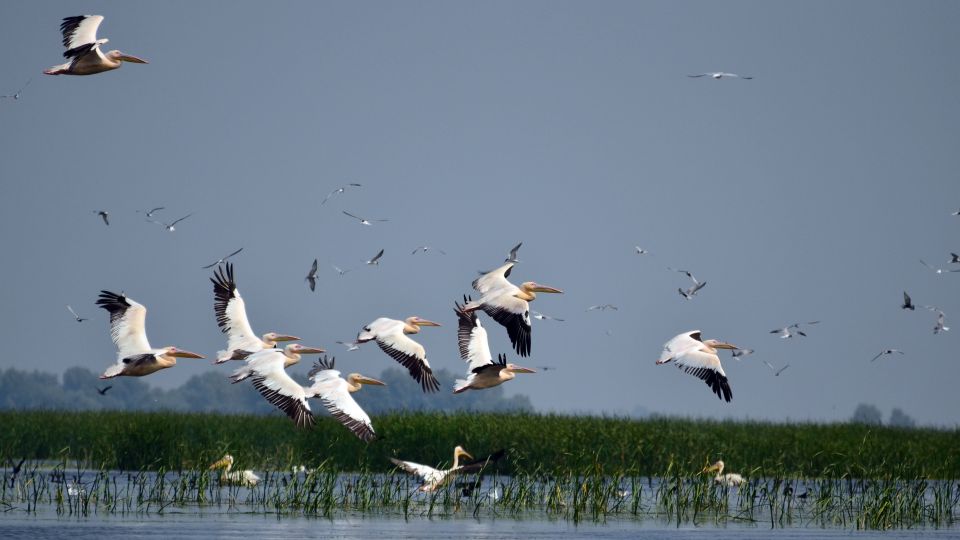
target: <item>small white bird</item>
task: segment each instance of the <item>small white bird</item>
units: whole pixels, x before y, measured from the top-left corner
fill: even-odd
[[[640,255],[649,254],[648,250],[646,250],[638,246],[635,246],[635,254]]]
[[[343,214],[358,220],[363,225],[371,226],[373,222],[386,222],[390,220],[386,219],[376,219],[370,220],[357,216],[343,210]]]
[[[18,90],[14,94],[8,95],[4,95],[0,96],[0,98],[11,98],[15,100],[19,100],[22,92],[32,81],[32,77]]]
[[[905,290],[903,293],[903,298],[904,300],[901,306],[902,309],[908,309],[912,311],[915,310],[915,306],[912,302],[911,298]]]
[[[170,223],[167,223],[151,219],[146,220],[162,226],[169,232],[173,232],[177,229],[175,228],[176,224],[192,216],[192,213],[191,213]]]
[[[764,359],[764,363],[774,372],[774,376],[778,376],[784,371],[791,366],[789,363],[778,369],[770,363]]]
[[[235,255],[239,254],[243,250],[242,246],[241,248],[235,251],[230,254],[225,256],[210,264],[202,267],[202,269],[208,269],[223,263],[227,261],[227,260]]]
[[[731,351],[731,357],[736,359],[739,361],[741,357],[747,356],[755,352],[753,349],[742,349],[738,348]]]
[[[611,304],[603,304],[601,305],[593,305],[587,308],[585,311],[594,311],[598,310],[602,311],[611,310],[616,310],[620,309],[616,306]]]
[[[953,264],[957,264],[960,263],[960,256],[956,253],[951,252],[950,254],[951,258],[950,257],[949,263]]]
[[[336,195],[344,193],[347,187],[361,187],[361,184],[357,183],[351,183],[346,186],[342,186],[335,189],[328,194],[321,203],[321,205],[325,204],[329,199]]]
[[[506,263],[516,263],[521,262],[517,258],[519,250],[523,242],[520,242],[512,248],[509,252],[508,257],[503,261]]]
[[[895,349],[887,349],[882,351],[872,358],[871,361],[872,362],[878,359],[882,356],[896,353],[899,354],[904,355],[903,351]]]
[[[686,270],[675,270],[671,268],[667,268],[677,272],[682,273],[692,280],[693,284],[690,288],[686,289],[678,288],[679,294],[689,301],[698,291],[704,287],[707,283],[706,281],[701,282],[690,272]]]
[[[772,330],[768,333],[779,334],[779,337],[783,339],[792,338],[798,335],[806,337],[806,333],[800,330],[801,323],[794,323],[794,324],[784,327]],[[821,321],[812,321],[805,324],[810,325],[818,324]],[[791,329],[796,329],[792,333]]]
[[[942,332],[948,331],[951,329],[945,325],[945,315],[943,311],[938,311],[937,321],[933,330],[933,334],[938,334]]]
[[[377,266],[379,265],[379,261],[383,255],[384,253],[384,249],[381,249],[376,255],[366,262],[367,265],[373,265]]]
[[[544,314],[540,312],[531,310],[531,316],[536,319],[541,320],[552,320],[562,322],[566,321],[564,319],[555,317]]]
[[[331,265],[337,272],[341,277],[353,270],[351,269],[342,269],[335,265]]]
[[[749,80],[754,78],[751,76],[744,76],[733,73],[721,72],[709,72],[693,75],[688,75],[688,77],[694,78],[698,78],[708,76],[716,80],[719,80],[723,78],[737,78]]]
[[[949,272],[960,272],[960,269],[945,269],[937,267],[934,267],[927,263],[922,259],[919,261],[925,266],[936,274],[941,274]]]
[[[78,315],[70,305],[66,305],[66,307],[69,311],[74,317],[77,323],[78,322],[82,322],[88,320],[87,318],[83,318]]]
[[[351,351],[355,351],[360,349],[360,343],[356,341],[347,342],[341,341],[336,341],[336,343],[342,345],[346,348],[348,352]]]
[[[414,255],[420,252],[426,253],[429,251],[436,251],[443,255],[447,253],[440,249],[427,246],[421,246],[416,248],[411,254]]]
[[[135,211],[138,213],[142,213],[144,214],[146,218],[152,218],[153,216],[157,211],[165,209],[165,207],[156,207],[147,211],[143,211],[139,210]]]

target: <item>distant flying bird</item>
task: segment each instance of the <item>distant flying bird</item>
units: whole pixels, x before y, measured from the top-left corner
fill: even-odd
[[[104,379],[120,376],[144,376],[176,365],[176,358],[204,358],[203,356],[171,346],[155,349],[150,346],[145,330],[146,308],[142,305],[124,295],[102,290],[96,303],[100,307],[108,311],[110,315],[111,337],[118,349],[117,362],[106,370],[99,378]]]
[[[156,224],[162,225],[166,230],[170,232],[174,232],[176,224],[192,216],[192,213],[191,213],[170,223],[161,222],[156,220],[150,219],[149,218],[146,220]]]
[[[441,324],[415,316],[411,316],[404,320],[397,320],[381,317],[364,326],[356,338],[357,343],[364,343],[375,340],[380,348],[388,355],[406,368],[411,376],[421,385],[423,392],[437,392],[440,386],[427,359],[424,347],[407,336],[409,334],[418,334],[422,326],[441,326]]]
[[[47,75],[90,75],[119,68],[123,62],[128,62],[144,64],[149,63],[138,57],[123,53],[118,50],[112,50],[105,54],[100,50],[100,45],[107,43],[108,39],[97,39],[96,32],[104,17],[99,15],[83,15],[64,18],[60,26],[63,37],[63,44],[67,50],[62,54],[69,61],[43,71]]]
[[[113,386],[109,385],[103,388],[97,388],[97,392],[102,396],[106,394]]]
[[[716,340],[702,340],[700,330],[694,330],[677,335],[665,344],[661,355],[655,364],[660,365],[673,361],[678,368],[704,381],[719,398],[728,402],[732,400],[732,391],[717,353],[717,349],[738,349],[735,345]]]
[[[264,349],[248,356],[244,365],[233,372],[230,376],[231,382],[235,384],[252,377],[254,387],[265,399],[285,413],[293,420],[297,427],[305,428],[312,427],[315,422],[307,400],[308,396],[305,388],[293,380],[286,372],[286,368],[299,362],[302,354],[320,354],[326,350],[293,343],[282,349]]]
[[[677,272],[685,274],[688,278],[692,280],[693,284],[690,288],[686,289],[678,288],[679,294],[689,301],[698,291],[704,287],[707,283],[706,281],[701,282],[690,272],[686,270],[676,270],[671,268],[667,268]]]
[[[245,308],[245,303],[237,287],[232,263],[226,263],[216,269],[212,279],[214,298],[214,313],[221,332],[227,335],[227,348],[217,352],[216,365],[231,360],[244,360],[252,354],[265,349],[273,349],[279,342],[300,340],[297,336],[278,334],[272,331],[259,337],[255,334],[249,322]]]
[[[467,379],[456,379],[453,393],[458,394],[471,389],[478,390],[494,387],[515,378],[515,373],[535,373],[535,370],[506,362],[506,356],[501,354],[494,360],[490,351],[487,334],[480,321],[475,311],[468,312],[460,305],[455,303],[455,312],[458,317],[458,346],[461,359],[468,362]]]
[[[768,333],[779,334],[779,337],[783,339],[791,338],[797,335],[805,337],[808,335],[799,329],[802,323],[795,323],[788,326],[772,330]],[[821,321],[812,321],[805,324],[807,325],[812,325],[817,324]],[[791,332],[792,328],[796,331]]]
[[[355,351],[360,349],[360,343],[355,341],[349,342],[340,341],[336,341],[336,343],[342,345],[346,348],[348,352]]]
[[[343,210],[343,214],[344,214],[350,217],[358,220],[361,224],[369,226],[372,225],[372,222],[386,222],[390,220],[386,219],[376,219],[370,220],[357,216]]]
[[[721,72],[709,72],[693,75],[686,75],[689,77],[694,78],[698,78],[708,76],[716,80],[719,80],[723,78],[737,78],[749,80],[754,78],[751,76],[744,76],[733,73]]]
[[[952,213],[951,215],[956,216],[960,216],[960,210],[956,210],[958,211]]]
[[[522,245],[522,242],[520,242],[512,248],[509,252],[508,257],[503,261],[506,263],[516,263],[521,262],[517,258],[519,249]]]
[[[902,355],[904,354],[903,351],[895,349],[887,349],[882,351],[872,358],[871,361],[872,362],[878,359],[882,356],[896,353]]]
[[[780,368],[775,368],[772,364],[765,360],[764,359],[764,363],[774,372],[774,376],[778,376],[784,371],[791,366],[789,363]]]
[[[378,266],[380,258],[382,257],[384,253],[384,249],[381,249],[376,255],[366,262],[367,265],[374,265]]]
[[[616,310],[620,309],[616,306],[611,304],[603,304],[601,305],[593,305],[587,308],[585,311],[594,311],[598,310],[602,311],[611,310]]]
[[[506,329],[516,352],[523,357],[529,356],[531,351],[531,327],[529,302],[536,300],[536,292],[562,294],[561,290],[531,281],[525,282],[518,287],[507,280],[515,264],[510,262],[481,276],[472,282],[472,287],[482,295],[479,300],[468,302],[464,309],[468,311],[481,309]]]
[[[318,397],[331,415],[359,438],[367,443],[375,438],[375,433],[368,415],[353,398],[351,394],[360,390],[363,385],[385,386],[384,382],[356,373],[351,373],[345,379],[340,376],[340,372],[335,369],[335,359],[325,357],[315,362],[312,370],[307,374],[314,383],[306,391],[308,397]]]
[[[924,261],[925,260],[920,259],[920,262],[929,269],[938,275],[943,273],[950,272],[960,272],[960,269],[944,269],[932,266]]]
[[[638,246],[635,246],[635,254],[640,255],[649,254],[648,250],[646,250]]]
[[[4,95],[0,96],[0,98],[11,98],[15,100],[19,100],[22,92],[32,81],[32,77],[18,90],[14,94],[8,95]]]
[[[747,356],[755,352],[753,349],[740,349],[738,348],[731,351],[731,357],[738,360],[742,357]]]
[[[152,218],[154,214],[155,213],[160,210],[165,209],[165,207],[156,207],[146,211],[137,210],[137,213],[144,213],[146,218]]]
[[[305,278],[311,291],[315,291],[315,288],[318,275],[318,259],[315,258],[312,264],[309,272]]]
[[[912,302],[911,297],[904,290],[903,295],[904,302],[901,306],[902,309],[908,309],[912,311],[915,310],[915,306]]]
[[[70,305],[66,305],[66,307],[70,313],[74,316],[74,317],[77,323],[82,322],[88,320],[87,318],[83,318],[78,315]]]
[[[429,251],[436,251],[443,255],[447,253],[440,249],[427,246],[419,246],[410,254],[414,255],[420,252],[426,253]]]
[[[951,329],[945,325],[945,315],[943,311],[938,311],[937,321],[933,330],[933,334],[938,334],[942,332],[948,331]]]
[[[329,199],[336,195],[344,193],[347,187],[361,187],[361,184],[357,183],[351,183],[346,186],[342,186],[337,188],[332,191],[325,197],[321,203],[321,205],[325,204]]]
[[[237,250],[228,255],[227,255],[208,265],[202,267],[202,269],[208,269],[218,265],[226,262],[230,258],[240,253],[243,249],[242,247]]]
[[[956,253],[951,252],[950,254],[951,258],[949,262],[949,263],[954,264],[960,263],[960,256]]]
[[[109,220],[109,212],[105,210],[94,210],[93,213],[97,214],[102,219],[105,224],[105,225],[109,226],[110,225]]]
[[[555,317],[547,315],[537,311],[532,310],[530,313],[533,318],[540,320],[552,320],[562,322],[566,321],[564,319]]]
[[[341,277],[345,274],[351,271],[353,269],[345,269],[347,270],[342,269],[335,265],[331,265],[338,273]]]

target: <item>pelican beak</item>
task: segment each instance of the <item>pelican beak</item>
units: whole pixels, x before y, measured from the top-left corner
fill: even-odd
[[[184,350],[176,349],[173,352],[169,353],[171,356],[183,358],[188,358],[201,359],[205,358],[204,356],[199,354]]]
[[[280,342],[287,341],[298,341],[302,338],[300,338],[296,336],[288,335],[278,335],[274,337],[274,341]]]
[[[357,379],[358,382],[362,384],[369,385],[386,386],[386,384],[379,380],[361,375]]]
[[[138,57],[126,54],[122,54],[118,57],[121,61],[134,63],[145,64],[150,63],[145,60]]]
[[[226,466],[227,462],[227,458],[222,458],[216,462],[211,465],[208,470],[213,470],[222,467]]]
[[[326,350],[321,348],[303,347],[296,351],[300,354],[320,354],[326,352]]]
[[[724,342],[718,342],[713,345],[714,348],[725,349],[736,349],[740,348],[735,345]]]
[[[419,326],[429,326],[440,327],[441,325],[440,323],[418,318],[416,324]]]
[[[470,459],[474,459],[472,455],[466,451],[465,450],[461,450],[460,454]]]
[[[535,369],[519,366],[513,366],[510,370],[511,372],[518,373],[536,373]]]
[[[531,289],[535,292],[550,293],[562,294],[563,292],[562,290],[548,286],[539,284],[537,284]]]

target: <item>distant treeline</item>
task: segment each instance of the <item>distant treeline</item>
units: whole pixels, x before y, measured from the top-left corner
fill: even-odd
[[[0,370],[0,409],[31,410],[38,409],[80,411],[116,410],[145,411],[212,412],[234,414],[282,414],[272,406],[248,383],[231,384],[226,376],[230,370],[195,375],[178,388],[166,390],[150,386],[144,378],[122,377],[99,381],[98,374],[82,367],[72,367],[64,372],[62,379],[53,374],[12,369]],[[476,411],[532,411],[533,407],[528,397],[521,395],[505,397],[502,387],[453,395],[452,390],[455,374],[442,369],[435,373],[441,384],[441,392],[425,395],[405,371],[389,367],[376,377],[388,384],[384,387],[372,386],[352,395],[370,415],[391,411],[471,410]],[[322,414],[323,405],[318,400],[312,404],[315,414]],[[306,386],[309,382],[304,375],[294,377]],[[102,394],[97,390],[112,387]]]

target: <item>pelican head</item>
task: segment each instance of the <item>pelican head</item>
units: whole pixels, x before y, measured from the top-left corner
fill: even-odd
[[[297,343],[293,343],[288,345],[284,349],[284,351],[291,354],[320,354],[326,352],[326,350],[321,348],[317,348],[305,346]]]
[[[454,450],[454,458],[456,462],[462,455],[473,460],[473,456],[466,451],[463,447],[458,445]]]
[[[522,283],[521,288],[528,292],[535,292],[552,293],[561,294],[564,292],[561,290],[556,288],[530,281]]]
[[[126,54],[118,50],[112,50],[107,53],[107,57],[114,61],[131,62],[131,63],[148,64],[147,61],[138,57]]]
[[[369,385],[386,386],[386,384],[379,380],[356,373],[352,373],[347,376],[347,381],[351,387],[351,391],[355,391],[360,389],[361,385]]]
[[[274,346],[277,342],[292,341],[298,341],[301,339],[295,336],[289,335],[279,334],[274,332],[270,332],[263,335],[262,340],[269,345]]]
[[[704,473],[716,472],[718,475],[722,473],[724,466],[724,462],[721,460],[719,460],[714,463],[704,468],[701,472]]]
[[[209,468],[209,470],[213,470],[221,468],[225,468],[229,470],[232,466],[234,459],[232,455],[226,454],[223,458],[212,464]]]
[[[717,340],[712,339],[708,339],[703,341],[704,345],[714,349],[736,349],[740,348],[735,345]]]
[[[164,348],[164,355],[175,357],[201,359],[205,358],[204,356],[199,354],[184,350],[178,348],[173,346],[169,346]]]
[[[505,369],[510,372],[515,373],[536,373],[535,369],[519,366],[508,362]]]
[[[427,320],[417,316],[412,316],[405,319],[406,326],[417,328],[425,326],[431,326],[438,327],[442,324],[433,321]]]

